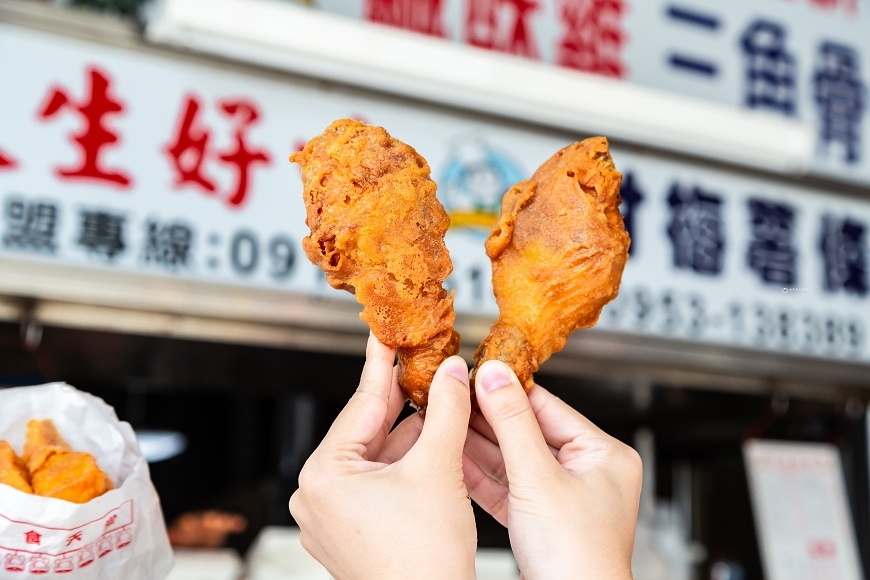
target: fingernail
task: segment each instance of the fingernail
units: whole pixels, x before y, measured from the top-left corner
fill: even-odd
[[[484,391],[488,393],[507,385],[511,382],[511,377],[509,372],[504,365],[490,364],[482,366],[477,375]]]
[[[461,382],[467,387],[469,386],[469,381],[468,368],[464,360],[459,357],[454,356],[446,360],[444,364],[445,366],[445,373],[455,378]]]

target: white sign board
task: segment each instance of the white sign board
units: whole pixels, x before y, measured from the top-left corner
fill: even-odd
[[[743,445],[757,530],[766,578],[770,580],[863,580],[839,453],[836,447],[826,444],[761,441],[751,441]]]
[[[740,346],[870,362],[866,336],[870,325],[870,297],[864,287],[864,274],[856,288],[851,285],[857,269],[836,263],[846,255],[861,256],[858,270],[868,270],[870,231],[863,225],[861,239],[847,244],[837,232],[850,232],[852,225],[869,224],[870,204],[787,187],[768,182],[615,151],[616,164],[623,173],[623,211],[632,234],[631,257],[626,268],[619,297],[604,310],[600,327]]]
[[[818,147],[811,169],[838,177],[870,183],[870,122],[867,118],[870,76],[870,2],[864,0],[563,0],[316,0],[315,5],[328,11],[564,67],[602,75],[742,107],[762,109],[812,122],[818,127]]]
[[[568,142],[564,137],[401,104],[249,76],[7,26],[0,26],[0,53],[17,56],[0,60],[0,76],[15,89],[0,92],[0,150],[7,161],[0,171],[0,255],[7,258],[255,287],[311,296],[354,297],[331,289],[300,249],[306,233],[299,170],[286,158],[336,118],[354,116],[385,127],[395,136],[413,145],[428,161],[453,224],[447,240],[455,268],[447,284],[456,290],[457,312],[497,315],[483,242],[498,213],[502,194]],[[869,363],[868,330],[870,326],[870,202],[848,199],[616,149],[612,153],[623,174],[623,212],[634,240],[619,299],[606,310],[599,325],[615,331]]]

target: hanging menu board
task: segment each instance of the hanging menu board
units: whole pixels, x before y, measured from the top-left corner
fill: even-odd
[[[744,451],[757,530],[766,578],[770,580],[863,580],[839,453],[836,447],[826,444],[762,441],[752,441],[745,444]]]

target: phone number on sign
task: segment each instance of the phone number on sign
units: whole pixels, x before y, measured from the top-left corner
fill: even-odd
[[[818,312],[812,309],[792,307],[781,304],[773,305],[760,301],[731,301],[724,306],[710,307],[702,294],[668,289],[656,292],[643,285],[623,289],[615,300],[605,308],[601,318],[601,327],[648,333],[678,338],[724,340],[733,344],[827,356],[855,358],[863,353],[866,343],[866,330],[862,320],[854,316]]]

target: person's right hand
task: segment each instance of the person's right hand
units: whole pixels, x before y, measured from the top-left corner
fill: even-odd
[[[641,459],[633,449],[608,435],[558,398],[536,384],[526,395],[511,368],[499,361],[488,361],[478,369],[475,379],[476,396],[482,414],[473,416],[462,462],[466,485],[473,500],[508,528],[512,549],[524,580],[578,579],[631,580],[631,557],[637,519],[642,473]]]

